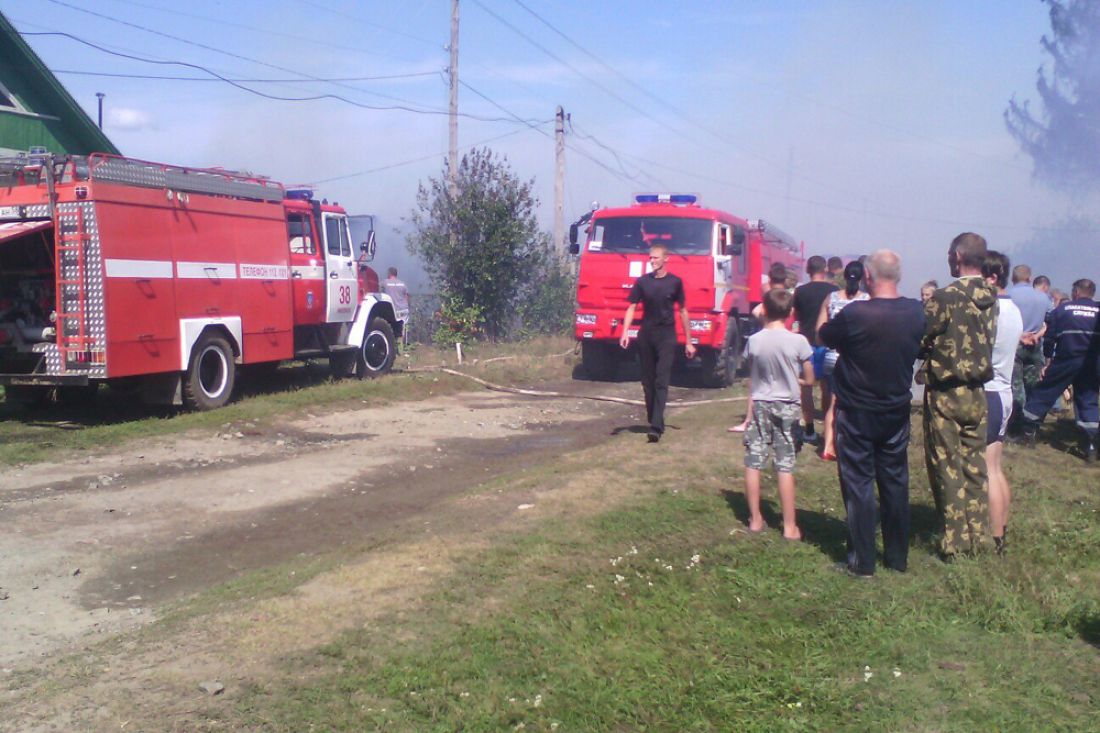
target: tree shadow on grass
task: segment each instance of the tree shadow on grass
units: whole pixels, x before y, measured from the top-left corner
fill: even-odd
[[[797,512],[797,520],[803,536],[803,542],[816,547],[834,562],[842,562],[846,560],[847,554],[846,546],[847,530],[845,522],[835,517],[819,512],[799,508]],[[749,519],[747,502],[743,493],[730,490],[723,490],[722,495],[731,511],[738,520],[747,526]],[[773,501],[761,499],[761,511],[769,527],[782,527],[782,518]]]

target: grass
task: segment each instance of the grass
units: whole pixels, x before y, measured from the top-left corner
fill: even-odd
[[[378,380],[330,380],[326,361],[310,364],[294,363],[280,368],[275,374],[252,380],[243,374],[236,399],[222,409],[201,413],[140,405],[135,398],[102,389],[89,405],[50,404],[34,410],[0,403],[0,465],[27,464],[53,459],[59,450],[84,450],[118,446],[131,441],[197,429],[213,430],[232,424],[291,416],[311,410],[327,410],[421,399],[471,388],[470,383],[456,376],[407,370],[443,364],[455,367],[455,351],[419,345],[409,348],[398,360],[394,373]],[[562,337],[548,337],[520,344],[475,344],[465,349],[464,371],[504,383],[568,377],[571,360],[547,358],[570,350],[573,340]],[[485,360],[503,356],[515,358],[482,364]]]
[[[1095,487],[1100,472],[1049,448],[1009,454],[1008,467],[1016,494],[1009,557],[984,556],[945,566],[934,558],[934,522],[918,444],[912,445],[914,526],[910,573],[881,572],[873,581],[855,581],[831,568],[844,554],[843,512],[832,467],[804,454],[799,461],[800,522],[809,541],[790,545],[777,534],[749,538],[740,528],[745,515],[740,486],[740,450],[725,432],[730,409],[713,406],[685,413],[659,450],[644,449],[632,433],[489,487],[529,491],[532,485],[589,480],[597,497],[609,474],[635,489],[636,498],[591,517],[547,519],[533,532],[519,532],[488,550],[471,554],[425,605],[385,617],[302,656],[287,659],[272,679],[255,681],[229,718],[231,727],[271,731],[553,731],[853,730],[956,731],[1095,730],[1100,692],[1100,534]]]

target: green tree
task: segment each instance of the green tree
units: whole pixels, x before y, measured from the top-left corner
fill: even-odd
[[[1003,114],[1009,130],[1032,161],[1035,178],[1055,189],[1082,194],[1100,187],[1100,3],[1095,0],[1043,0],[1049,7],[1051,34],[1041,36],[1041,47],[1050,58],[1050,68],[1039,67],[1037,86],[1042,111],[1034,114],[1028,102],[1018,103],[1014,96]]]
[[[501,339],[516,322],[516,304],[532,281],[549,250],[549,236],[540,232],[534,211],[539,202],[532,192],[533,181],[521,181],[512,171],[506,159],[495,155],[487,148],[473,150],[463,156],[458,168],[452,195],[446,167],[442,176],[419,185],[416,206],[410,217],[412,229],[406,240],[411,254],[419,257],[433,283],[453,309],[465,312],[474,308],[481,315],[485,334],[492,340]]]
[[[548,249],[541,262],[535,269],[535,273],[518,305],[517,311],[521,325],[521,336],[531,336],[541,334],[564,334],[573,326],[576,300],[576,278],[571,269]]]

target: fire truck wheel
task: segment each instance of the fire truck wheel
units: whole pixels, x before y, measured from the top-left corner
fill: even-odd
[[[618,368],[618,358],[617,347],[609,344],[591,341],[582,341],[581,348],[582,364],[586,372],[591,378],[601,381],[612,381],[616,375]]]
[[[202,411],[216,409],[226,404],[232,394],[235,378],[235,367],[232,347],[224,337],[215,333],[205,333],[198,341],[192,351],[191,360],[182,385],[182,396],[184,404],[191,409]]]
[[[58,388],[57,394],[58,402],[62,404],[73,406],[89,406],[95,402],[99,386],[98,382],[93,382],[86,385],[78,386],[62,386]]]
[[[357,364],[357,372],[359,377],[375,378],[389,372],[393,365],[397,351],[396,340],[392,326],[385,318],[376,317],[371,320],[358,355]]]
[[[49,400],[50,396],[51,388],[47,387],[25,386],[6,386],[4,389],[5,400],[7,404],[24,408],[31,408],[43,405]]]
[[[710,359],[704,358],[704,365],[708,370],[708,381],[711,387],[722,388],[730,386],[734,381],[740,366],[742,345],[737,320],[733,318],[728,318],[722,349],[713,352]]]

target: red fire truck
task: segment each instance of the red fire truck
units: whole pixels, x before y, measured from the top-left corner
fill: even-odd
[[[351,217],[338,205],[316,200],[308,190],[289,190],[266,178],[216,169],[193,169],[94,153],[86,157],[33,156],[0,161],[0,383],[11,401],[37,401],[56,388],[59,395],[85,396],[103,382],[138,390],[147,403],[182,404],[201,410],[216,408],[229,401],[240,368],[298,358],[328,357],[335,374],[375,376],[391,369],[407,314],[397,312],[391,299],[379,292],[377,274],[363,263],[374,256],[374,234],[371,219]]]
[[[691,334],[683,334],[679,318],[676,325],[680,344],[689,336],[697,348],[696,363],[703,368],[707,382],[715,386],[729,386],[739,370],[744,339],[759,327],[750,314],[753,307],[761,301],[762,284],[772,263],[778,262],[801,274],[805,248],[769,223],[759,220],[748,221],[716,209],[703,208],[694,194],[638,194],[630,207],[595,209],[570,227],[571,253],[580,255],[574,335],[580,343],[584,370],[597,379],[611,379],[616,372],[623,352],[617,343],[622,334],[622,320],[633,281],[648,270],[648,247],[659,243],[669,248],[669,271],[684,279],[686,304],[691,317]],[[586,242],[578,242],[579,227],[587,225]]]

